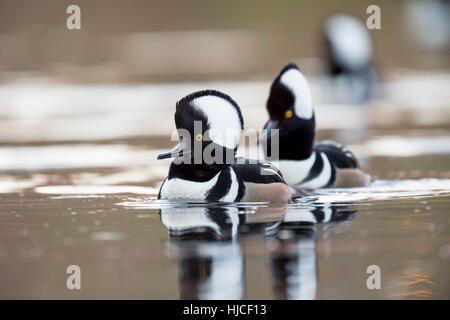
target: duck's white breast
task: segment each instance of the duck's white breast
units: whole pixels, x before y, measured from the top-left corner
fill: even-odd
[[[283,175],[283,177],[287,184],[294,186],[298,184],[304,180],[308,175],[316,160],[316,154],[314,151],[310,156],[310,157],[304,160],[279,160],[279,167]]]
[[[177,178],[167,179],[161,188],[161,199],[176,200],[205,200],[208,193],[211,188],[217,183],[220,172],[211,179],[207,181],[203,182],[199,182],[193,181]]]

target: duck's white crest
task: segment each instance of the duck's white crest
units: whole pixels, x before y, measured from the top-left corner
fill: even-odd
[[[311,91],[308,83],[306,79],[302,73],[297,69],[292,68],[288,70],[282,74],[280,78],[280,82],[290,90],[293,94],[295,99],[294,106],[294,111],[296,115],[300,118],[305,119],[311,119],[313,115],[313,108],[312,104]]]
[[[192,101],[192,105],[199,110],[206,116],[210,130],[210,137],[213,142],[222,146],[232,149],[236,148],[238,146],[242,133],[242,124],[238,112],[232,103],[221,97],[211,95],[203,96],[196,98]]]
[[[370,37],[363,23],[357,19],[349,15],[339,14],[328,19],[325,25],[325,32],[330,42],[336,58],[341,64],[351,69],[358,69],[367,65],[370,61],[372,54],[372,45]]]

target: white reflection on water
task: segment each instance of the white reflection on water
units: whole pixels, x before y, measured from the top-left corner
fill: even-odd
[[[315,195],[299,199],[298,202],[331,203],[341,203],[354,202],[365,203],[362,201],[395,200],[401,198],[408,198],[410,199],[424,197],[432,197],[440,195],[444,196],[450,194],[450,179],[420,179],[416,180],[377,180],[372,182],[370,186],[361,188],[333,189],[322,189],[314,191]]]
[[[156,160],[157,155],[166,149],[156,149],[151,146],[145,146],[135,147],[122,144],[78,144],[72,145],[31,146],[0,147],[0,170],[25,170],[29,171],[49,169],[50,170],[84,168],[107,168],[111,167],[118,168],[144,166],[149,173],[156,174],[166,173],[169,162],[160,161]],[[415,137],[385,136],[378,136],[362,143],[347,146],[359,157],[367,158],[374,156],[409,157],[419,155],[450,154],[450,138],[445,136]],[[237,155],[257,159],[263,159],[262,148],[252,145],[243,145],[238,150]],[[141,181],[137,175],[133,180]]]
[[[145,150],[134,148],[124,145],[61,145],[57,146],[45,146],[37,147],[33,146],[15,147],[0,147],[0,170],[31,170],[54,169],[87,168],[110,167],[120,167],[138,165],[145,165],[152,161],[155,161],[158,150]]]
[[[368,157],[371,156],[381,156],[404,157],[408,157],[427,154],[446,154],[450,153],[450,137],[447,136],[443,137],[411,137],[389,136],[380,136],[368,141],[362,145],[348,146],[350,150],[352,150],[358,154]]]
[[[171,237],[179,240],[168,244],[170,250],[178,249],[180,269],[180,298],[185,299],[242,299],[244,295],[243,283],[245,283],[244,257],[239,242],[236,241],[239,219],[237,208],[217,208],[191,207],[189,208],[166,208],[160,210],[161,221],[169,230]],[[210,240],[205,242],[196,243],[195,240]],[[218,240],[217,243],[211,240]]]
[[[396,200],[400,198],[410,199],[440,196],[444,196],[450,194],[450,179],[419,179],[417,180],[375,180],[370,186],[361,188],[340,188],[319,189],[314,191],[309,195],[302,198],[295,199],[293,203],[287,205],[288,208],[292,207],[296,208],[296,204],[302,205],[312,204],[349,203],[371,203],[372,201],[391,200]],[[211,206],[212,204],[207,202],[199,203],[195,203],[180,201],[157,200],[145,201],[139,199],[130,201],[126,201],[116,204],[121,206],[145,209],[149,209],[172,208],[179,207],[183,208],[191,206]],[[268,206],[269,203],[243,203],[231,204],[242,208],[247,206],[256,208]],[[222,206],[230,206],[230,204],[219,204]],[[55,193],[57,193],[57,186],[55,186]],[[156,197],[157,189],[154,194]]]
[[[121,194],[125,193],[144,194],[155,194],[158,190],[154,188],[149,187],[131,186],[120,185],[102,186],[89,185],[83,186],[61,185],[59,186],[45,186],[37,187],[34,189],[36,193],[47,194],[55,194],[78,195],[86,195],[87,198],[94,196],[92,195],[107,194]]]
[[[167,246],[169,257],[178,261],[180,272],[180,298],[185,299],[245,299],[246,274],[245,269],[246,256],[239,238],[258,235],[264,237],[267,250],[266,259],[270,267],[273,295],[280,299],[316,299],[317,271],[315,241],[315,223],[352,219],[357,211],[346,208],[318,207],[302,207],[283,209],[284,215],[269,215],[274,212],[273,208],[257,207],[249,208],[229,207],[193,207],[160,209],[161,221],[167,228],[171,238]]]
[[[212,88],[225,92],[234,98],[242,108],[243,115],[246,120],[246,128],[261,129],[267,118],[265,107],[266,101],[273,75],[267,75],[265,81],[204,82],[188,83],[136,85],[78,85],[16,84],[0,85],[0,142],[59,141],[88,141],[132,136],[169,135],[173,128],[173,114],[176,101],[189,93],[207,88]],[[308,75],[313,93],[313,99],[317,105],[316,112],[317,123],[321,129],[352,128],[363,128],[373,124],[381,126],[391,125],[395,127],[405,119],[404,111],[413,111],[413,120],[419,124],[446,123],[450,115],[448,109],[450,76],[446,73],[398,72],[387,76],[382,88],[383,96],[368,108],[357,106],[324,104],[321,98],[318,81],[314,76]]]

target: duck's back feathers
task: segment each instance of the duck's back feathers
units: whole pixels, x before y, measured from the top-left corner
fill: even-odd
[[[349,150],[344,146],[337,143],[333,141],[322,141],[314,144],[314,149],[321,152],[325,153],[330,161],[333,163],[336,168],[343,169],[355,169],[359,167],[359,165],[355,155]]]
[[[257,161],[257,162],[241,159],[237,164],[233,165],[233,169],[243,184],[245,190],[242,199],[245,202],[286,202],[290,201],[295,194],[295,190],[288,186],[285,182],[278,168],[267,162]]]
[[[285,182],[279,169],[270,163],[266,162],[239,158],[236,164],[232,165],[234,170],[240,179],[245,182],[256,183],[261,183],[265,184],[278,182],[285,183]]]

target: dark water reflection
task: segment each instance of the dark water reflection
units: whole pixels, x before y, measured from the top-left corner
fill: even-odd
[[[386,193],[373,187],[368,201],[366,191],[329,192],[317,196],[318,200],[307,199],[303,202],[280,206],[257,203],[217,205],[160,202],[148,197],[133,195],[80,195],[0,194],[0,298],[107,299],[214,299],[218,298],[265,299],[448,299],[450,283],[449,193],[443,191],[393,192],[391,185],[388,199]],[[78,291],[66,289],[66,267],[74,264],[80,266],[82,273],[82,289]],[[381,269],[381,290],[368,290],[366,268],[377,264]]]
[[[170,233],[169,251],[173,252],[172,258],[178,260],[179,268],[180,299],[246,299],[246,253],[241,240],[247,237],[262,237],[265,247],[265,257],[268,262],[271,278],[264,280],[272,283],[273,296],[278,299],[315,299],[317,286],[316,224],[347,221],[353,219],[358,212],[351,205],[341,206],[325,205],[327,206],[274,208],[260,207],[250,209],[234,207],[206,207],[166,208],[160,210],[161,220]]]

